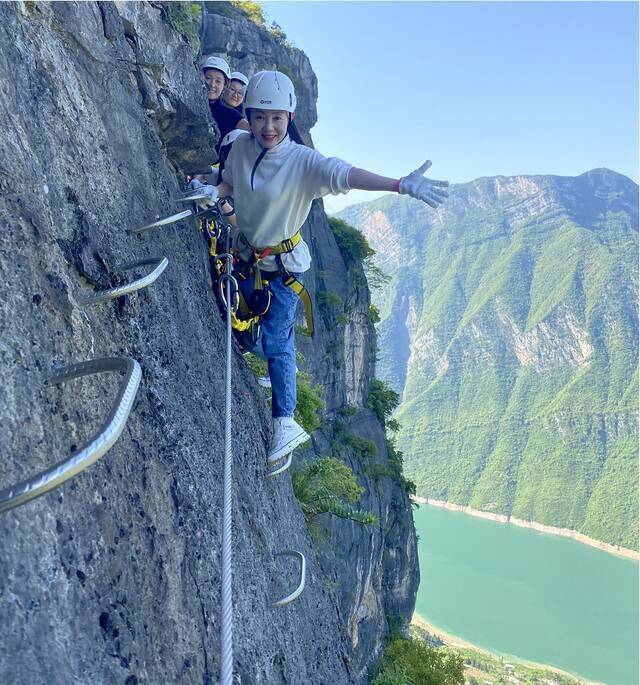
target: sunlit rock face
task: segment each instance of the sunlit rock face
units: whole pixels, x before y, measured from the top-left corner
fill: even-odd
[[[399,439],[420,494],[556,526],[569,527],[606,542],[637,548],[637,308],[638,186],[628,178],[607,169],[595,169],[576,177],[540,176],[490,177],[452,186],[449,199],[436,212],[409,198],[390,196],[344,209],[338,216],[363,231],[377,249],[376,264],[388,274],[388,282],[372,296],[379,309],[379,372],[404,398],[397,417],[402,424]]]

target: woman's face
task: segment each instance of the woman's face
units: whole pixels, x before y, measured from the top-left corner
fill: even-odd
[[[277,110],[271,110],[251,109],[251,130],[259,144],[264,148],[272,148],[279,144],[286,136],[289,119],[288,112]]]
[[[217,100],[220,96],[225,86],[225,77],[223,73],[216,69],[206,69],[204,73],[204,80],[208,90],[208,100]]]
[[[244,95],[244,84],[236,79],[232,79],[224,92],[224,101],[230,106],[234,108],[238,106],[242,103]]]

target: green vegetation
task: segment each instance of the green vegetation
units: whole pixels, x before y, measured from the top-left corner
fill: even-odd
[[[380,322],[380,312],[378,308],[373,304],[371,304],[369,309],[368,316],[370,322],[375,325]]]
[[[334,421],[334,438],[332,444],[332,453],[336,456],[340,456],[344,449],[352,450],[355,456],[361,460],[366,461],[372,459],[377,456],[379,452],[375,442],[367,438],[363,438],[347,430],[345,424],[340,420]]]
[[[318,291],[316,294],[316,300],[319,305],[322,306],[333,309],[343,307],[343,299],[337,292],[333,291]]]
[[[354,509],[352,505],[359,500],[364,490],[358,483],[352,470],[340,460],[333,457],[321,457],[301,470],[294,472],[292,476],[293,491],[301,506],[308,524],[317,516],[326,513],[365,525],[374,524],[378,520],[374,514]]]
[[[294,419],[310,434],[321,426],[322,420],[319,414],[324,408],[324,403],[321,397],[323,389],[318,385],[312,385],[310,376],[306,372],[298,371],[296,378],[297,401]],[[268,366],[266,361],[250,353],[245,353],[243,357],[252,371],[257,376],[268,376]]]
[[[413,247],[394,262],[384,245],[371,260],[389,274],[389,280],[372,296],[382,318],[377,327],[380,352],[377,374],[405,399],[393,416],[402,424],[396,440],[418,494],[550,525],[571,528],[608,543],[638,549],[638,359],[637,270],[638,228],[636,215],[619,207],[637,207],[638,185],[610,171],[584,178],[531,177],[521,183],[481,179],[453,190],[455,202],[446,204],[437,222],[417,203],[390,196],[344,210],[340,216],[358,229],[369,225],[373,212],[382,213],[403,244]],[[414,341],[408,369],[409,345],[408,319]]]
[[[288,41],[286,33],[284,31],[278,23],[274,21],[272,21],[268,30],[271,37],[279,44],[287,48],[291,47],[291,43]]]
[[[309,375],[304,372],[298,371],[296,382],[297,394],[297,403],[294,417],[297,422],[310,434],[319,428],[322,423],[322,420],[318,413],[324,409],[324,403],[321,398],[322,390],[321,386],[317,385],[311,385],[311,380]]]
[[[162,7],[166,14],[171,26],[184,35],[190,44],[194,56],[198,54],[200,50],[200,40],[199,36],[201,21],[202,4],[199,2],[188,2],[177,1],[173,2],[162,2]]]
[[[343,256],[347,262],[361,263],[375,254],[375,251],[370,247],[366,238],[362,233],[342,220],[331,216],[328,221],[339,248]]]
[[[510,685],[516,683],[520,685],[578,685],[582,681],[565,674],[513,660],[506,662],[504,658],[476,648],[445,645],[442,640],[416,625],[411,625],[411,633],[413,638],[431,646],[438,646],[439,651],[459,657],[463,661],[464,675],[464,682],[470,685],[482,685],[486,682],[490,682],[494,685]]]
[[[265,17],[263,8],[260,2],[255,2],[251,0],[232,0],[231,5],[242,11],[246,16],[258,26],[263,27],[265,26]]]
[[[369,388],[369,394],[367,399],[366,406],[374,412],[382,425],[387,427],[387,421],[399,404],[399,396],[385,381],[375,378],[371,382]]]
[[[372,685],[464,685],[464,674],[463,661],[461,657],[445,650],[433,647],[418,639],[401,639],[392,640],[385,649],[380,671],[371,681]]]

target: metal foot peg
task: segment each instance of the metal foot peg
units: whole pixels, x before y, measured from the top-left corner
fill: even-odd
[[[61,369],[50,381],[56,384],[72,379],[104,372],[123,371],[127,373],[120,385],[116,399],[107,418],[93,438],[76,453],[33,477],[10,487],[0,490],[0,514],[45,494],[91,466],[113,446],[121,434],[132,408],[142,375],[139,363],[133,359],[123,357],[98,359],[74,364]]]
[[[195,192],[194,194],[188,195],[184,197],[176,198],[176,202],[195,202],[203,200],[210,199],[209,195],[202,193]]]
[[[190,216],[194,213],[189,209],[173,215],[163,218],[139,228],[129,229],[128,233],[138,234],[149,230],[171,224],[177,222]]]
[[[268,471],[267,477],[272,477],[280,474],[287,470],[291,466],[293,454],[293,451],[287,455],[286,460],[284,464],[272,471]]]
[[[300,552],[294,550],[278,553],[274,556],[291,556],[300,559],[300,581],[297,587],[293,592],[281,599],[271,603],[271,608],[278,608],[286,605],[292,602],[300,596],[304,589],[306,580],[306,560],[304,555]]]
[[[78,304],[81,306],[107,301],[142,289],[147,287],[154,283],[168,266],[168,259],[165,257],[153,257],[119,267],[123,270],[130,270],[138,267],[150,265],[155,265],[155,268],[148,274],[127,284],[98,292],[96,294],[84,297],[78,299]]]

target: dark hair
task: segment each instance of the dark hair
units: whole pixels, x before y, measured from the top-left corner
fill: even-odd
[[[287,131],[292,141],[298,144],[305,145],[305,144],[297,127],[295,122],[290,118],[288,126]]]
[[[287,132],[292,141],[298,144],[306,145],[296,125],[291,116],[291,113],[289,113],[289,122],[287,128]],[[253,108],[245,108],[245,116],[250,125],[251,122],[251,113]]]

